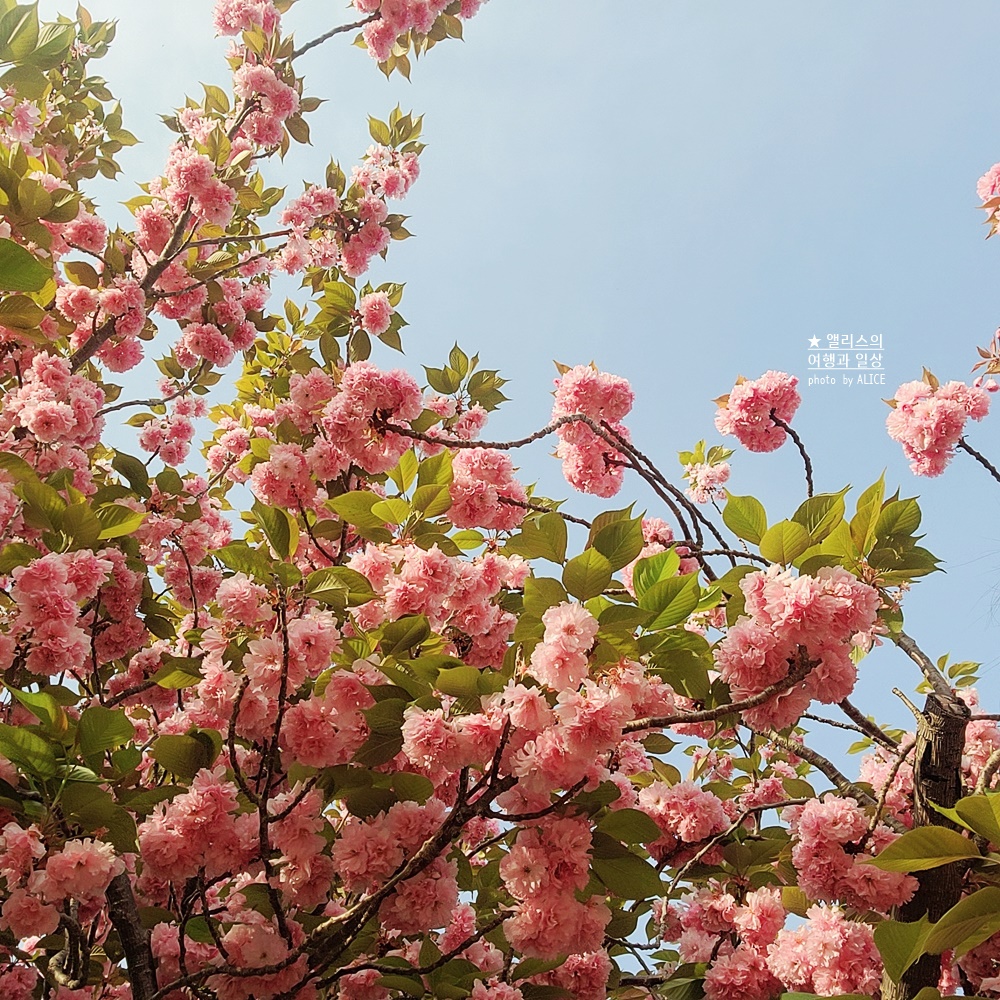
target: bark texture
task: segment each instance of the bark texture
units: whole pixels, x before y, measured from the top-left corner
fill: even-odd
[[[961,796],[961,763],[966,727],[970,714],[966,705],[956,697],[931,694],[927,699],[918,727],[914,765],[914,827],[936,825],[957,829],[952,823],[932,808],[931,803],[952,808]],[[957,862],[918,874],[919,887],[910,902],[893,912],[894,919],[904,922],[915,922],[924,915],[935,922],[960,899],[965,863]],[[882,1000],[912,1000],[923,987],[936,987],[940,976],[940,955],[925,955],[907,970],[898,984],[883,976]]]
[[[106,892],[111,921],[119,936],[125,955],[129,981],[131,985],[133,1000],[150,1000],[157,992],[154,958],[151,949],[148,931],[143,927],[127,873],[122,873],[113,879]]]

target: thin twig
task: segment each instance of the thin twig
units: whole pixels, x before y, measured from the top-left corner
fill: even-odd
[[[526,501],[521,501],[511,498],[499,496],[497,500],[502,504],[542,513],[555,513],[565,520],[582,526],[589,529],[593,526],[590,521],[555,509],[545,507],[542,505]]]
[[[814,492],[812,463],[801,439],[797,432],[787,423],[776,415],[774,408],[770,412],[770,419],[779,427],[783,429],[794,442],[804,462],[807,491],[807,497],[812,497]]]
[[[637,719],[623,726],[623,734],[649,729],[657,729],[673,725],[711,721],[756,707],[766,702],[776,695],[787,691],[803,681],[808,674],[820,661],[808,660],[805,655],[805,648],[799,646],[799,663],[785,678],[770,685],[761,691],[743,700],[707,709],[662,716]]]
[[[960,438],[957,447],[969,454],[985,468],[996,481],[1000,482],[1000,471],[979,452],[968,444],[964,438]]]
[[[360,29],[380,16],[377,11],[368,17],[357,22],[336,27],[321,35],[293,51],[289,59],[294,60],[306,52],[339,34]]]

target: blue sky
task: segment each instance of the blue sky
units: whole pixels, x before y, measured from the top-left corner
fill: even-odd
[[[509,378],[512,401],[490,422],[490,436],[517,436],[546,423],[554,360],[595,363],[632,381],[638,402],[629,422],[635,441],[667,471],[679,470],[675,453],[703,437],[716,442],[711,399],[727,391],[735,377],[780,368],[806,378],[808,338],[847,334],[883,335],[886,386],[802,386],[803,405],[795,421],[814,459],[818,490],[863,489],[886,467],[889,486],[922,497],[928,544],[948,569],[916,586],[906,605],[908,631],[932,654],[984,661],[982,695],[990,711],[1000,708],[998,638],[1000,486],[964,456],[939,480],[916,480],[884,430],[885,397],[927,365],[940,377],[963,379],[1000,320],[996,291],[1000,243],[985,243],[974,182],[1000,155],[995,101],[994,5],[978,0],[952,6],[928,2],[732,4],[589,0],[492,0],[467,26],[465,43],[444,43],[413,68],[412,81],[383,78],[364,52],[336,39],[302,58],[308,93],[329,99],[311,118],[313,146],[296,148],[269,181],[299,191],[301,177],[319,179],[331,153],[348,167],[367,147],[366,115],[384,117],[396,103],[426,115],[422,177],[403,206],[418,238],[396,245],[373,279],[405,281],[406,365],[441,364],[454,340]],[[93,16],[120,18],[119,39],[102,68],[142,144],[121,157],[129,179],[143,180],[159,172],[170,136],[157,121],[203,81],[225,85],[224,44],[211,38],[210,1],[90,0]],[[804,494],[798,456],[788,447],[772,455],[736,454],[731,489],[763,498],[772,521],[789,515]],[[863,664],[859,704],[903,723],[907,718],[887,690],[907,677],[903,654],[882,648]],[[300,0],[286,20],[302,41],[353,17],[340,5]],[[519,455],[523,476],[554,497],[568,492],[546,447]],[[997,415],[969,431],[971,442],[1000,462]],[[106,210],[135,192],[104,184],[94,189]],[[661,513],[635,483],[620,495]],[[598,508],[585,500],[572,501],[584,513]]]

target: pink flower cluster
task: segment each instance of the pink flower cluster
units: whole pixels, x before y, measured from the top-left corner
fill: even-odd
[[[333,870],[349,892],[369,892],[378,888],[437,833],[446,820],[447,814],[444,802],[432,797],[423,806],[411,801],[400,802],[367,821],[349,817],[331,851]],[[384,901],[379,912],[383,928],[390,936],[424,933],[432,929],[448,926],[458,905],[458,889],[455,863],[439,856],[417,875],[399,884],[395,892]]]
[[[788,807],[782,817],[790,822],[790,832],[798,841],[793,849],[792,860],[798,872],[798,885],[811,900],[838,902],[863,910],[869,909],[883,912],[909,901],[917,887],[917,880],[909,875],[881,870],[861,861],[877,854],[898,837],[885,824],[877,824],[869,836],[869,819],[853,798],[842,798],[830,793],[821,800],[815,799],[804,805]],[[863,841],[866,847],[863,852],[858,849]]]
[[[422,413],[422,395],[416,381],[403,370],[382,371],[370,362],[358,362],[344,371],[339,384],[319,369],[313,369],[308,376],[294,376],[290,403],[281,404],[280,416],[273,410],[260,415],[258,435],[271,437],[271,431],[261,432],[269,424],[288,416],[304,433],[317,432],[312,444],[274,444],[267,461],[256,466],[252,472],[253,491],[268,504],[296,509],[312,504],[317,495],[316,479],[322,483],[335,478],[354,464],[371,473],[383,473],[393,468],[410,445],[409,439],[383,427],[385,423],[405,423]],[[209,454],[210,468],[221,470],[231,458],[237,459],[249,449],[250,436],[234,423],[228,441],[212,448]]]
[[[806,991],[825,996],[855,993],[870,996],[876,995],[881,981],[882,961],[874,942],[872,927],[865,923],[848,921],[840,908],[815,905],[806,912],[806,922],[793,930],[782,930],[768,950],[768,968],[788,989]]]
[[[628,441],[628,431],[620,422],[630,411],[635,398],[627,379],[598,371],[589,366],[580,365],[566,371],[556,382],[553,419],[576,414],[581,414],[600,424],[606,424],[610,432]],[[558,428],[559,443],[556,454],[563,462],[563,473],[568,483],[579,491],[605,497],[614,496],[621,489],[625,456],[583,422],[572,422]]]
[[[828,704],[838,702],[850,695],[856,680],[856,668],[850,657],[852,637],[872,631],[881,602],[877,591],[840,567],[822,567],[815,576],[799,575],[773,567],[745,576],[739,585],[746,596],[745,612],[715,647],[715,660],[723,680],[730,685],[734,700],[742,700],[786,678],[791,670],[801,667],[801,653],[817,663],[803,680],[756,707],[742,712],[748,726],[782,729],[798,720],[813,698]]]
[[[92,448],[99,440],[105,422],[99,411],[104,402],[104,392],[89,379],[72,373],[67,359],[43,353],[34,354],[29,367],[22,373],[22,386],[6,396],[0,419],[0,432],[9,433],[19,426],[29,432],[37,443],[56,447],[67,444],[83,449]],[[76,464],[70,460],[50,467],[44,464],[38,469],[42,474]]]
[[[450,486],[451,504],[449,519],[458,528],[484,528],[488,530],[510,531],[523,521],[526,511],[521,505],[527,501],[526,491],[514,476],[513,463],[508,455],[494,449],[476,448],[458,451],[453,460],[453,480]]]
[[[187,791],[168,802],[159,804],[147,820],[139,825],[139,845],[143,860],[143,870],[149,875],[168,881],[182,882],[204,870],[207,877],[213,878],[249,862],[256,846],[258,819],[253,812],[237,816],[237,787],[221,773],[202,770],[193,779]]]
[[[258,26],[267,35],[273,34],[280,22],[280,15],[272,0],[216,0],[213,15],[213,21],[218,33],[224,36],[233,36]]]
[[[386,292],[376,291],[363,296],[358,301],[358,311],[362,328],[371,336],[378,336],[386,332],[389,328],[394,311]]]
[[[34,560],[30,564],[13,569],[11,595],[18,609],[10,636],[20,636],[29,650],[25,664],[34,674],[51,677],[64,671],[79,677],[86,672],[86,661],[90,655],[90,636],[85,627],[93,617],[93,611],[82,622],[80,604],[94,599],[113,567],[113,562],[88,550],[81,550],[69,553],[53,553]]]
[[[192,147],[181,143],[175,143],[169,150],[164,173],[167,183],[161,194],[178,216],[189,208],[197,219],[220,226],[226,226],[231,219],[235,202],[235,191],[215,175],[215,165],[208,157],[195,151]]]
[[[356,231],[343,234],[338,267],[349,277],[358,277],[368,269],[371,259],[377,254],[384,254],[391,238],[389,229],[384,225],[389,213],[386,199],[403,199],[419,176],[420,168],[418,154],[413,151],[403,152],[375,143],[367,150],[363,163],[352,170],[351,185],[357,185],[363,193],[358,201]]]
[[[593,895],[583,903],[576,896],[590,881],[591,826],[585,819],[565,817],[547,820],[541,826],[521,829],[512,848],[500,864],[500,874],[508,891],[519,901],[515,914],[504,926],[505,935],[510,943],[525,955],[545,959],[563,955],[599,951],[603,943],[604,929],[611,915],[606,905]]]
[[[489,552],[473,562],[446,555],[436,545],[427,551],[414,545],[398,546],[369,545],[349,558],[348,566],[365,575],[378,597],[356,609],[356,619],[362,628],[375,628],[384,621],[392,621],[410,615],[426,615],[431,626],[438,634],[447,635],[462,649],[464,662],[482,666],[499,666],[507,650],[507,643],[515,624],[515,618],[502,608],[498,599],[503,588],[522,586],[529,569],[520,557],[508,558]]]
[[[694,502],[705,504],[717,499],[724,499],[726,495],[723,485],[728,481],[730,474],[730,467],[728,461],[715,464],[702,463],[685,466],[685,476],[690,484],[685,491]]]
[[[284,133],[284,121],[299,111],[299,95],[295,88],[284,82],[271,67],[245,62],[233,74],[233,87],[235,95],[246,101],[256,100],[257,108],[248,114],[241,125],[237,138],[243,138],[258,146],[270,148],[281,144]]]
[[[894,397],[894,405],[886,421],[889,437],[901,443],[913,473],[931,477],[940,475],[948,464],[963,433],[967,418],[981,420],[989,411],[989,397],[985,389],[954,381],[934,386],[922,380],[901,384]]]
[[[728,395],[720,400],[715,419],[715,426],[721,433],[733,435],[749,450],[755,452],[770,452],[781,446],[787,437],[786,431],[772,420],[771,413],[784,422],[790,422],[802,400],[796,389],[798,379],[788,374],[771,370],[755,380],[740,379]]]
[[[437,18],[452,0],[353,0],[355,8],[363,14],[378,14],[378,18],[365,25],[363,35],[370,55],[379,62],[385,62],[391,54],[397,39],[411,30],[425,36],[430,32]],[[473,16],[485,0],[462,0],[459,17],[466,18]]]
[[[691,782],[680,782],[671,786],[662,781],[657,781],[638,791],[638,807],[655,822],[661,831],[661,836],[646,846],[650,853],[657,861],[671,860],[684,845],[696,844],[727,829],[732,821],[726,811],[724,802],[710,792],[704,791]]]
[[[578,602],[565,602],[546,610],[541,619],[545,627],[543,639],[532,652],[529,668],[535,679],[555,691],[572,690],[577,689],[588,674],[588,654],[594,643],[598,629],[598,621]]]

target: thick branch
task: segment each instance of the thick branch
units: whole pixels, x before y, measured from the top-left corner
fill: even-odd
[[[151,1000],[157,992],[155,965],[148,934],[142,924],[127,873],[122,873],[112,880],[106,891],[110,919],[118,933],[125,956],[133,1000]]]
[[[949,691],[947,697],[941,699],[935,694],[928,695],[918,727],[914,763],[914,827],[943,826],[956,829],[934,806],[953,807],[962,795],[961,765],[965,739],[965,731],[970,714],[968,707]],[[960,899],[966,866],[964,862],[954,862],[917,875],[919,887],[909,902],[893,911],[893,918],[909,924],[925,917],[935,923]],[[883,1000],[913,1000],[924,988],[936,986],[940,973],[940,958],[936,955],[923,955],[903,974],[899,983],[893,983],[886,974],[882,983]]]
[[[891,750],[898,749],[898,743],[890,737],[876,724],[869,719],[856,707],[847,698],[837,704],[841,709],[855,724],[862,732],[875,742]]]
[[[952,689],[944,677],[927,655],[923,652],[912,638],[902,631],[892,637],[897,647],[904,651],[920,668],[935,694],[947,703],[953,699]]]

